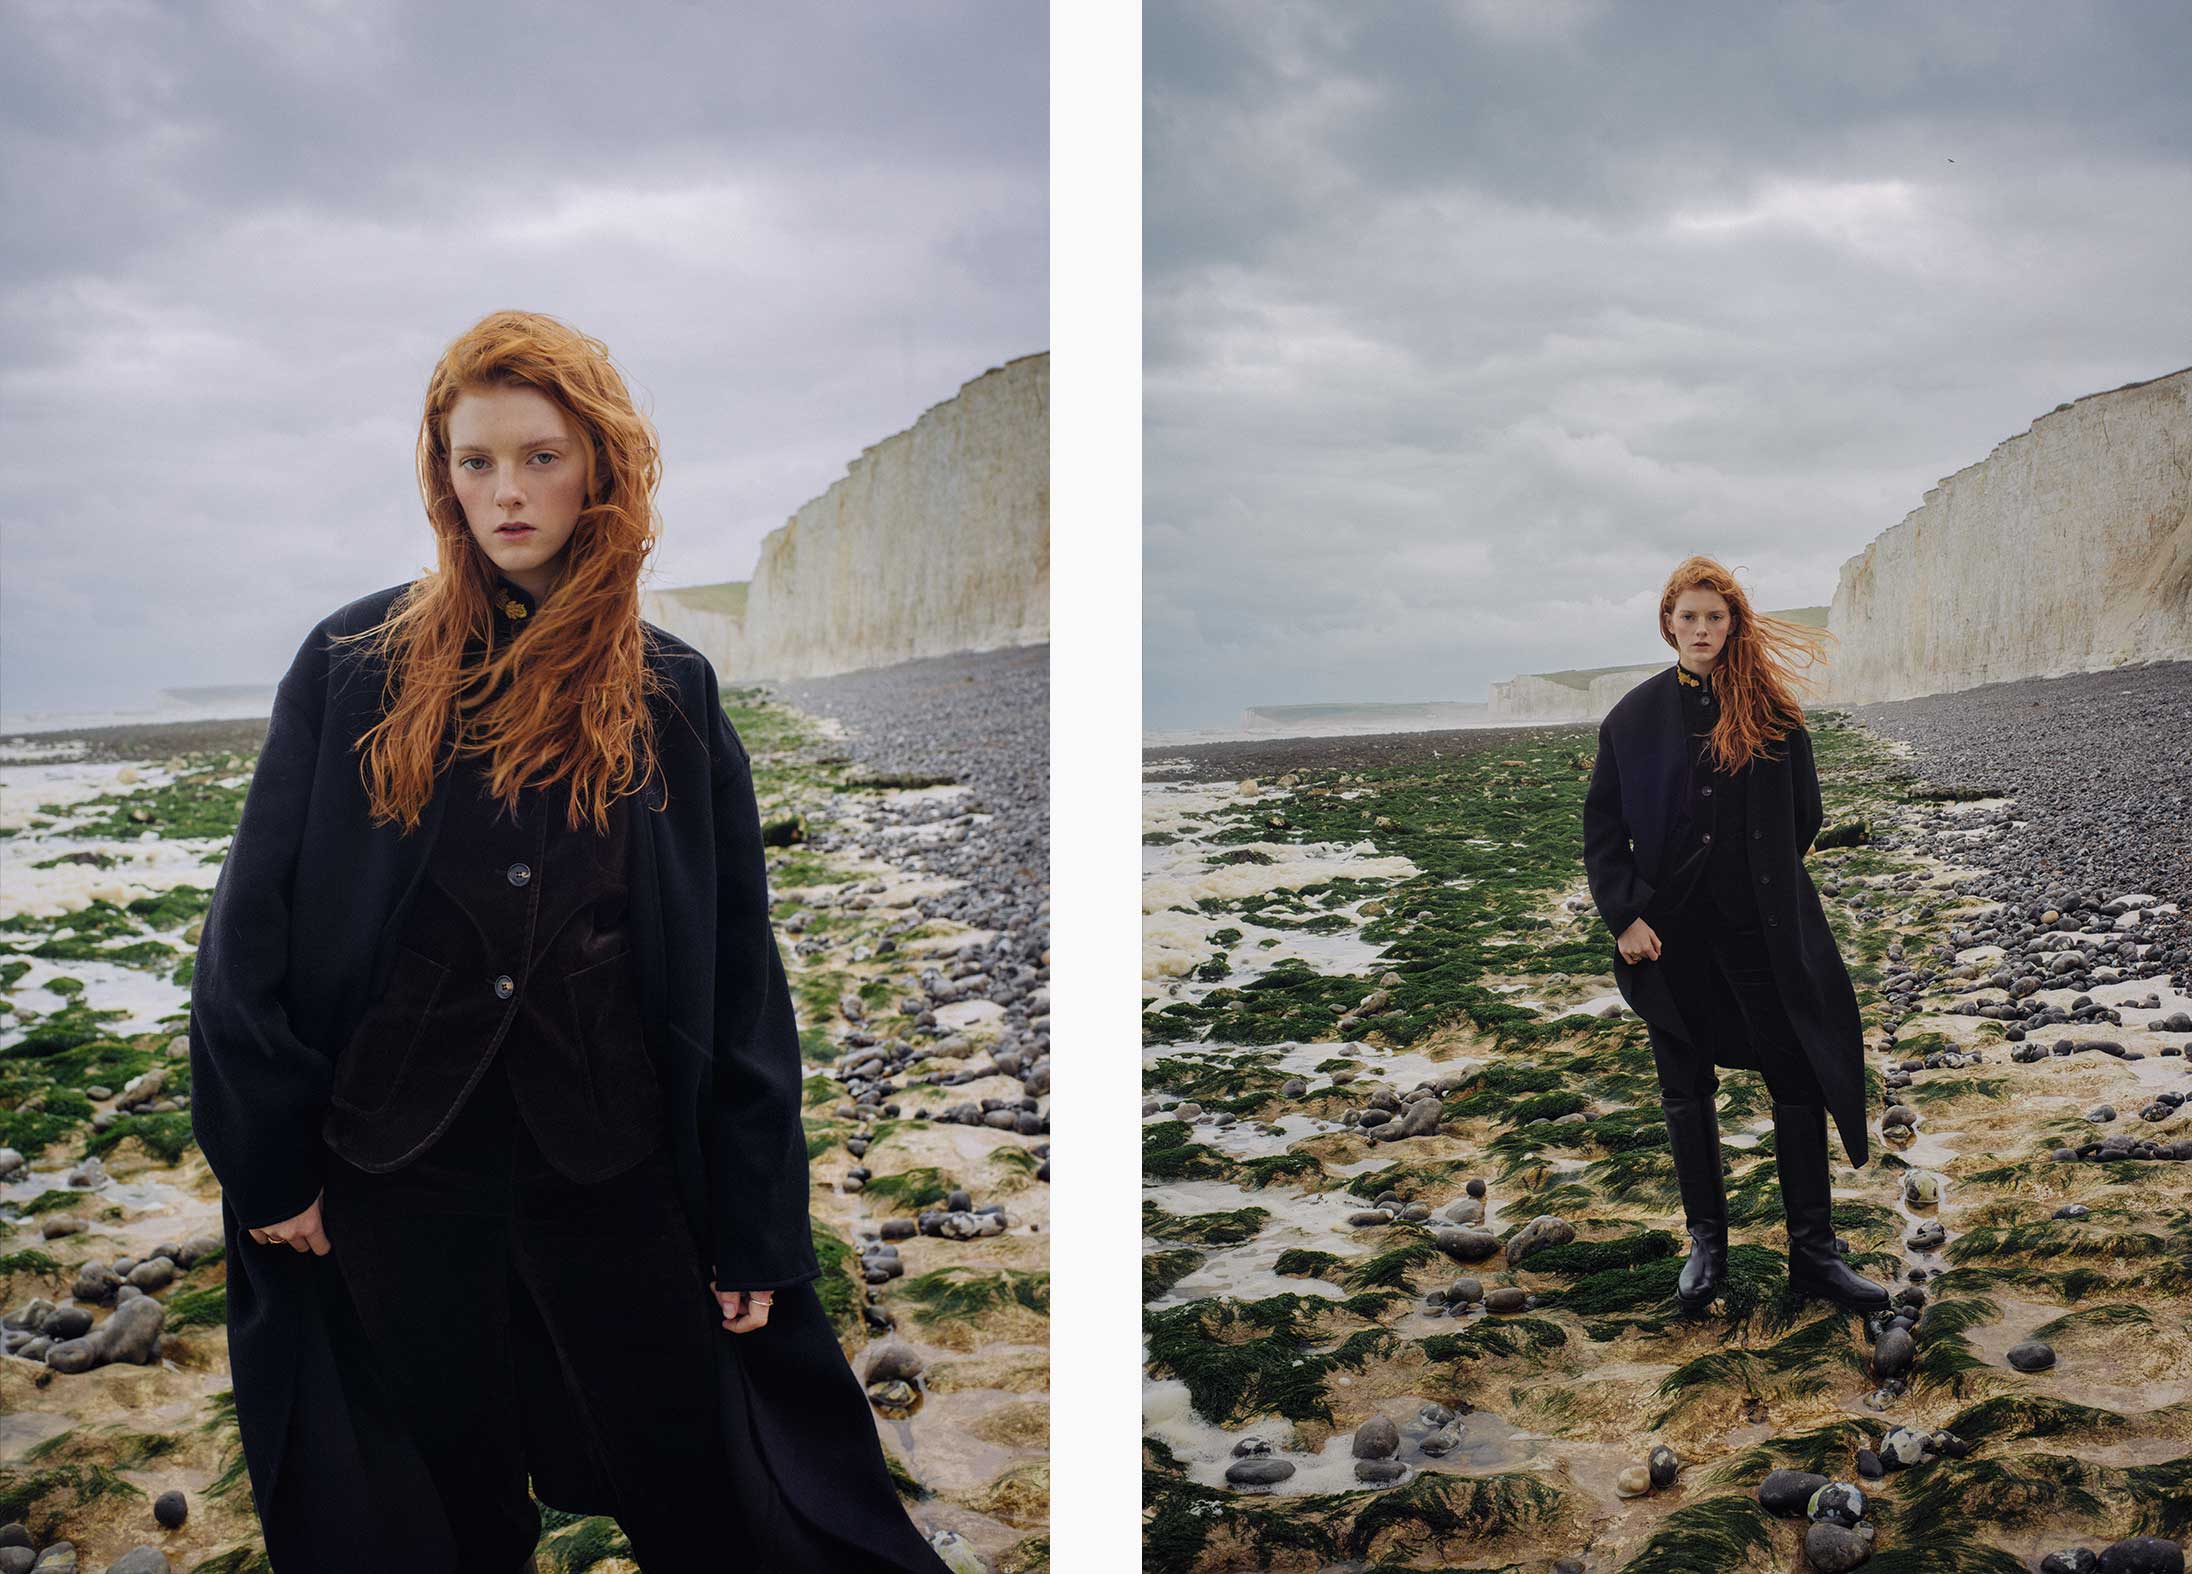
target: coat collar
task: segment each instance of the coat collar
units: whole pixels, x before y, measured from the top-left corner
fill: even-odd
[[[498,571],[496,575],[496,585],[491,594],[499,625],[507,632],[523,627],[537,607],[537,598],[514,581]]]

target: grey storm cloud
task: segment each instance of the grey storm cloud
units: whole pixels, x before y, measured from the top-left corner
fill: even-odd
[[[666,586],[746,577],[761,536],[841,475],[847,462],[989,367],[1048,345],[1048,41],[1046,8],[1004,0],[816,7],[701,3],[223,3],[185,7],[130,0],[0,0],[0,173],[9,217],[0,238],[0,395],[11,457],[0,480],[0,710],[136,705],[162,684],[272,681],[310,623],[352,596],[409,578],[432,560],[410,461],[426,376],[444,345],[488,310],[545,311],[606,342],[663,435],[665,533],[651,581]]]
[[[1663,658],[1651,611],[1666,572],[1692,550],[1721,557],[1767,607],[1825,603],[1841,563],[1918,504],[1925,490],[2061,402],[2192,362],[2192,300],[2181,283],[2192,240],[2192,97],[2181,90],[2192,12],[2144,5],[1889,4],[1882,0],[1664,6],[1549,0],[1461,3],[1199,0],[1149,9],[1145,26],[1145,722],[1155,729],[1224,725],[1253,703],[1484,698],[1487,684],[1520,672]]]

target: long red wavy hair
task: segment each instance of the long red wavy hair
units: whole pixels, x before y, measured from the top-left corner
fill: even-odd
[[[655,499],[662,475],[657,435],[601,343],[544,314],[501,310],[485,317],[447,346],[430,377],[417,444],[417,474],[438,564],[400,592],[383,623],[336,640],[366,644],[388,662],[380,720],[355,743],[375,825],[401,820],[403,836],[415,829],[446,758],[483,756],[488,789],[514,808],[521,788],[570,780],[569,823],[605,830],[610,803],[643,787],[658,767],[647,697],[671,686],[646,663],[639,607],[639,573],[661,534]],[[474,539],[450,479],[449,414],[461,393],[498,386],[529,387],[560,406],[579,438],[585,465],[585,499],[551,588],[527,619],[522,638],[502,638],[490,601],[499,572]]]
[[[1784,739],[1791,727],[1803,725],[1804,713],[1795,691],[1811,687],[1813,680],[1798,671],[1792,656],[1803,651],[1805,670],[1824,661],[1829,631],[1755,612],[1734,575],[1714,559],[1696,554],[1683,560],[1670,575],[1660,598],[1658,623],[1662,638],[1679,652],[1680,647],[1670,623],[1676,601],[1685,590],[1704,589],[1724,597],[1729,607],[1729,628],[1712,676],[1719,699],[1719,714],[1710,739],[1717,767],[1732,774],[1757,755],[1774,761],[1784,757],[1766,753],[1766,744]]]

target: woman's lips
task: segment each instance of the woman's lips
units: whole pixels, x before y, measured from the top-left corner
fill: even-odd
[[[511,526],[507,525],[496,528],[498,534],[516,534],[529,533],[535,528],[528,525]]]

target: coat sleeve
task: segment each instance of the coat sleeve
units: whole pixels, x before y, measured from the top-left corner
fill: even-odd
[[[1812,742],[1807,729],[1800,724],[1791,730],[1789,753],[1795,815],[1795,845],[1799,859],[1807,856],[1823,824],[1823,805]]]
[[[766,864],[749,759],[722,705],[712,666],[706,678],[718,887],[713,1093],[708,1123],[711,1225],[716,1285],[721,1290],[777,1289],[811,1280],[820,1273],[809,1222],[809,1171],[802,1114],[803,1077],[797,1024],[770,916]]]
[[[317,629],[277,689],[276,701],[230,848],[218,874],[195,955],[189,1005],[192,1125],[196,1139],[227,1200],[247,1229],[280,1223],[311,1207],[322,1187],[325,1161],[320,1132],[332,1079],[332,1059],[294,1034],[281,996],[291,944],[292,895],[310,802],[317,753],[321,691],[312,674]]]
[[[1650,903],[1654,889],[1638,872],[1624,815],[1616,757],[1605,722],[1601,723],[1592,776],[1584,802],[1584,855],[1588,885],[1597,908],[1616,940]]]

